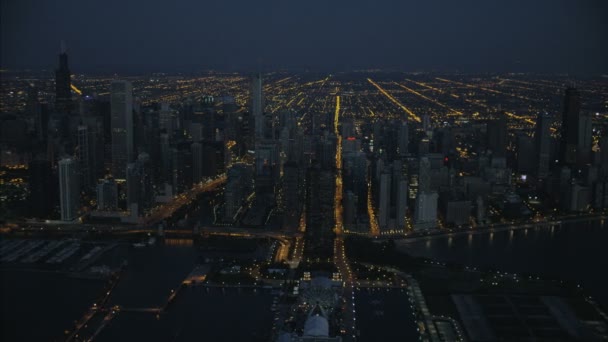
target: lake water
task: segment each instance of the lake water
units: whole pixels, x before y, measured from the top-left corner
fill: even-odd
[[[415,256],[423,256],[441,261],[494,269],[515,273],[529,273],[541,276],[566,280],[579,284],[605,308],[608,308],[608,294],[605,290],[608,286],[608,222],[592,221],[549,227],[489,233],[470,234],[409,242],[405,240],[398,243],[400,250]]]

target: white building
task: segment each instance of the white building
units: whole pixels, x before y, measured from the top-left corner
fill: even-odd
[[[416,206],[414,216],[414,224],[416,229],[423,229],[432,228],[436,227],[437,221],[437,206],[438,196],[436,192],[419,192],[416,198]]]

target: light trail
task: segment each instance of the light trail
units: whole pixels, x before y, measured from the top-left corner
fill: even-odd
[[[70,85],[70,86],[72,90],[78,94],[78,95],[82,95],[82,91],[79,89],[73,84]]]
[[[487,88],[471,85],[456,81],[440,78],[435,79],[448,83],[452,83],[464,86],[470,88],[477,88],[488,91],[500,94],[509,95],[513,96],[512,94],[504,93]],[[530,124],[535,125],[536,121],[523,116],[518,115],[512,112],[503,111],[508,117],[523,121]],[[490,108],[489,106],[482,102],[469,99],[465,99],[466,102],[475,104],[485,108]],[[431,86],[426,86],[429,87]]]
[[[367,193],[367,205],[368,213],[370,224],[370,234],[373,236],[379,236],[380,232],[380,231],[375,214],[372,198],[372,192],[371,181],[368,180]]]
[[[414,83],[418,85],[438,92],[444,94],[446,94],[446,92],[442,89],[437,88],[429,85],[425,83],[416,81],[409,79],[404,79],[407,81]],[[457,94],[456,97],[458,98]]]
[[[341,173],[342,165],[342,136],[341,136],[338,128],[340,111],[340,96],[336,95],[336,102],[334,118],[334,132],[337,138],[336,150],[336,154],[335,158],[336,162],[336,173],[335,184],[336,186],[334,200],[334,213],[335,225],[334,230],[337,235],[342,234],[343,230],[342,207],[342,192],[343,188],[342,179],[342,171]]]
[[[421,119],[413,112],[390,94],[379,85],[372,80],[373,79],[367,78],[368,82],[375,86],[378,90],[392,102],[408,114],[411,119],[417,122],[421,122]]]
[[[438,80],[448,83],[452,83],[466,87],[474,89],[479,89],[497,94],[510,96],[513,97],[528,101],[534,101],[534,100],[528,97],[510,93],[504,92],[489,88],[465,83],[457,81],[450,80],[442,78],[435,78]]]
[[[463,112],[458,111],[434,99],[428,97],[410,88],[396,82],[392,82],[402,88],[424,99],[451,111],[455,114],[459,115],[463,115]]]

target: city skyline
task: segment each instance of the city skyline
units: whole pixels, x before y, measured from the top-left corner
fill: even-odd
[[[132,3],[23,0],[17,3],[2,2],[2,63],[0,93],[0,339],[10,341],[154,341],[351,342],[406,341],[443,342],[608,340],[608,260],[602,253],[608,240],[608,80],[605,68],[601,8],[597,2],[460,2],[456,3],[372,2],[195,2],[184,0],[161,5],[154,0],[146,7]],[[67,32],[54,56],[47,56],[51,42]],[[40,67],[20,70],[4,58],[23,66],[32,61]],[[430,69],[425,72],[404,72],[409,68]]]

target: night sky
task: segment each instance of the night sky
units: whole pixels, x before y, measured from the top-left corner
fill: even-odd
[[[55,68],[60,39],[67,42],[72,72],[191,71],[210,69],[244,71],[258,68],[262,70],[290,69],[295,70],[337,71],[364,68],[379,68],[409,71],[463,71],[467,72],[506,71],[578,73],[608,73],[608,1],[562,0],[449,1],[425,0],[299,0],[149,0],[143,1],[109,0],[1,0],[1,68]]]

